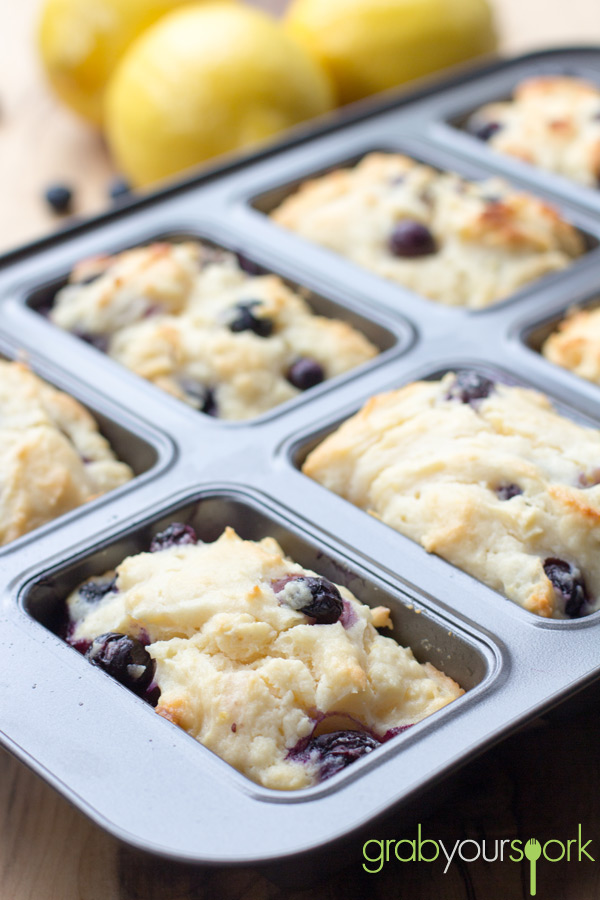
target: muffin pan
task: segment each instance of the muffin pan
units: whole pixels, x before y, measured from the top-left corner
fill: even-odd
[[[309,449],[371,394],[458,367],[474,367],[504,380],[528,384],[547,393],[566,415],[600,428],[600,390],[550,364],[537,351],[540,333],[569,305],[586,302],[600,292],[600,194],[501,156],[461,131],[460,123],[476,107],[509,94],[516,83],[534,73],[570,73],[600,83],[600,50],[566,49],[501,62],[381,103],[366,102],[348,115],[254,156],[201,176],[0,258],[0,354],[25,354],[36,371],[89,406],[120,456],[136,470],[134,482],[8,546],[3,555],[0,673],[4,694],[1,742],[113,835],[139,848],[196,864],[291,864],[323,851],[362,829],[396,805],[412,803],[436,782],[508,733],[600,677],[600,613],[570,622],[537,618],[303,476],[297,467]],[[86,661],[59,638],[62,600],[74,585],[146,546],[149,536],[174,519],[190,522],[204,539],[215,539],[227,524],[251,540],[271,533],[296,561],[350,588],[363,602],[390,605],[397,639],[456,680],[466,695],[319,786],[291,793],[266,790],[248,780]],[[247,423],[226,423],[190,409],[79,340],[53,326],[43,314],[73,265],[84,257],[146,243],[195,236],[237,252],[305,291],[315,311],[348,320],[381,348],[378,358]],[[265,214],[303,179],[373,151],[398,151],[473,179],[498,174],[556,205],[587,237],[588,252],[566,270],[534,282],[507,300],[475,313],[429,302],[277,227]]]

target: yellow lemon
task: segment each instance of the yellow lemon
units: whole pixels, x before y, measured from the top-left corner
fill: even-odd
[[[492,15],[487,0],[292,0],[285,21],[286,30],[310,51],[332,77],[342,103],[347,103],[478,55],[492,51],[497,45]]]
[[[162,18],[132,45],[117,68],[106,92],[105,120],[107,141],[121,171],[137,185],[146,185],[222,153],[255,144],[299,122],[327,111],[334,104],[330,82],[317,63],[266,14],[242,5],[222,3],[188,5]]]
[[[183,4],[186,0],[46,0],[42,10],[38,35],[41,58],[52,86],[61,99],[75,111],[96,124],[101,124],[103,92],[110,75],[129,44],[144,30],[166,13]]]

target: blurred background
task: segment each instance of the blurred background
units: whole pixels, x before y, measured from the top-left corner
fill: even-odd
[[[75,216],[84,216],[104,210],[109,202],[114,176],[123,172],[107,148],[106,135],[75,114],[49,87],[48,71],[44,71],[43,59],[56,53],[56,43],[64,53],[76,38],[65,29],[46,37],[46,46],[41,49],[38,38],[39,24],[44,4],[41,0],[19,0],[1,13],[0,44],[0,187],[4,212],[0,226],[0,251],[38,236],[64,222],[45,200],[45,192],[54,186],[67,185],[74,193],[68,212]],[[595,0],[514,0],[489,0],[495,18],[498,48],[502,54],[512,54],[537,47],[572,43],[600,43],[600,11]],[[249,4],[279,16],[285,13],[286,0],[249,0]],[[466,0],[446,0],[446,5],[458,9]],[[479,51],[465,48],[458,52],[467,57]],[[362,35],[366,35],[371,26],[368,22],[360,27]],[[54,0],[54,7],[64,6],[70,0]],[[50,27],[61,13],[51,15]],[[487,0],[468,0],[476,5]],[[341,0],[326,0],[336,6]],[[130,140],[126,133],[120,140]],[[427,30],[425,22],[418,27]]]

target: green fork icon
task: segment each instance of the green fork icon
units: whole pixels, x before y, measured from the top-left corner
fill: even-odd
[[[542,848],[540,842],[535,839],[531,839],[525,844],[524,851],[526,857],[530,862],[530,892],[531,896],[536,896],[536,862],[542,852]]]

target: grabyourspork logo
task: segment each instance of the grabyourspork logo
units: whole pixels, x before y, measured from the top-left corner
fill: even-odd
[[[535,837],[524,842],[519,839],[501,839],[477,841],[473,839],[457,840],[452,847],[447,847],[442,839],[423,838],[421,823],[417,825],[417,838],[385,839],[369,839],[363,845],[363,869],[370,874],[377,874],[390,862],[408,863],[413,862],[433,863],[446,860],[444,870],[445,875],[456,858],[465,863],[472,863],[481,858],[488,862],[503,862],[521,863],[527,859],[530,869],[530,895],[537,896],[538,863],[556,863],[562,861],[582,863],[596,861],[587,848],[592,844],[592,838],[584,842],[582,828],[579,823],[577,836],[564,841],[557,839],[546,840],[543,844]]]
[[[525,855],[530,862],[530,892],[531,896],[536,896],[536,863],[542,853],[542,847],[540,843],[537,839],[530,839],[525,845],[524,851]]]

